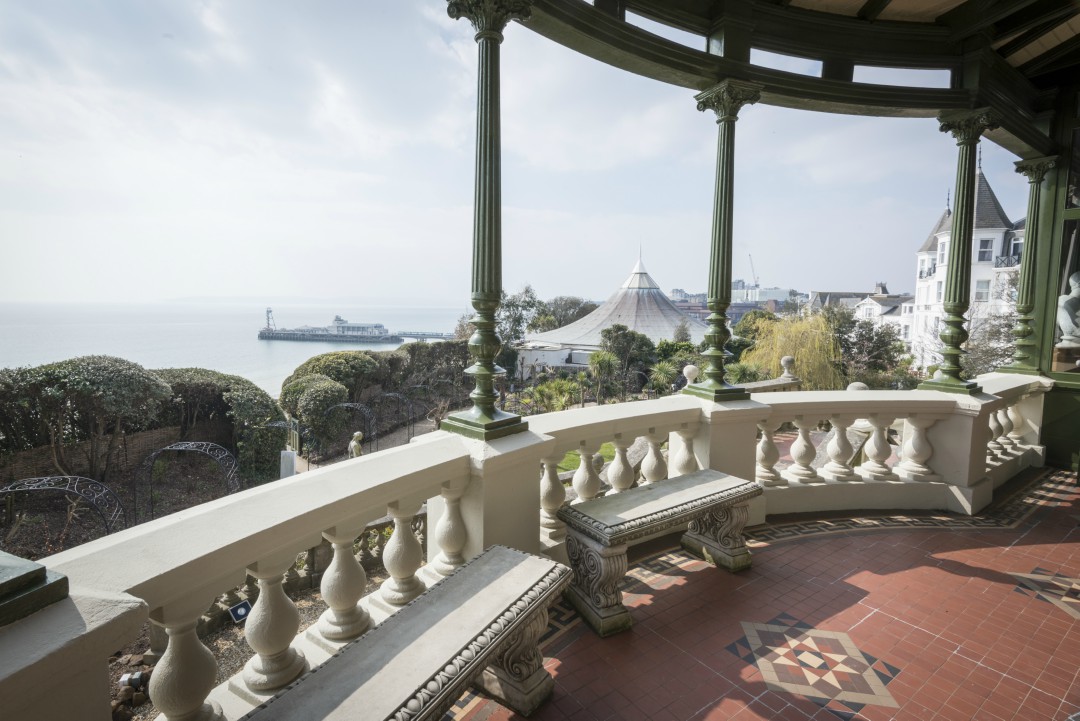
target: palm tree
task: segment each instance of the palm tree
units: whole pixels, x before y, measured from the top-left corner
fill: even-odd
[[[586,373],[584,371],[580,371],[575,378],[578,385],[578,389],[580,394],[580,399],[581,407],[584,408],[585,402],[587,383],[588,378]]]
[[[590,355],[589,362],[590,369],[597,383],[596,392],[596,399],[597,405],[601,405],[601,390],[604,381],[614,373],[619,364],[618,358],[613,354],[607,351],[595,351]]]
[[[660,395],[669,390],[678,373],[678,369],[674,363],[670,361],[660,361],[655,363],[650,371],[649,378],[650,382]]]

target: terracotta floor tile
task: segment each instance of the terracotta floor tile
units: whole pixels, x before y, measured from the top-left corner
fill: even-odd
[[[1060,719],[1080,709],[1080,621],[1030,592],[1019,593],[1013,573],[1027,574],[1038,568],[1080,578],[1080,533],[1076,532],[1080,501],[1073,475],[1045,473],[1043,493],[1071,493],[1061,506],[1044,508],[1021,520],[979,530],[891,527],[869,533],[828,531],[833,521],[799,520],[797,528],[810,528],[813,533],[754,547],[754,568],[736,575],[718,571],[677,551],[663,557],[673,565],[647,584],[629,580],[635,627],[628,633],[601,640],[573,621],[561,640],[545,650],[557,680],[556,696],[534,717],[540,721],[563,719],[661,719],[812,719],[835,721],[842,716],[823,706],[844,704],[845,687],[879,695],[858,696],[856,721]],[[493,713],[498,705],[486,700],[486,711],[472,720],[514,718]],[[752,647],[750,634],[767,627],[773,635]],[[654,553],[649,568],[661,568]]]

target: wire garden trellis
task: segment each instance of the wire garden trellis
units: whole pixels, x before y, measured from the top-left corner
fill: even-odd
[[[239,466],[233,454],[218,444],[199,441],[186,441],[174,443],[164,448],[157,449],[145,457],[140,466],[133,484],[133,514],[137,523],[138,517],[137,495],[139,486],[144,484],[148,487],[149,497],[150,520],[154,518],[153,468],[159,456],[167,452],[194,452],[204,454],[216,462],[224,474],[225,494],[230,494],[241,490],[243,486],[239,473]]]

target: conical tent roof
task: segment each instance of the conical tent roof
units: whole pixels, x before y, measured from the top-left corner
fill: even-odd
[[[707,325],[687,315],[677,308],[660,289],[639,260],[630,275],[620,288],[603,304],[589,315],[563,327],[550,331],[526,336],[525,341],[565,347],[588,349],[599,348],[601,341],[601,331],[615,324],[621,324],[648,337],[655,343],[661,340],[672,340],[677,325],[686,322],[693,342],[700,343],[708,329]]]

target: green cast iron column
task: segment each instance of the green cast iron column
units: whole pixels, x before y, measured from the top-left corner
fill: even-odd
[[[717,167],[716,175],[707,303],[710,314],[707,318],[709,329],[705,337],[709,350],[703,351],[709,365],[703,372],[704,380],[685,388],[684,393],[715,401],[745,399],[750,395],[742,388],[727,384],[724,379],[724,349],[730,337],[726,313],[731,301],[733,214],[735,127],[739,110],[745,105],[755,103],[760,97],[761,85],[732,80],[726,80],[696,96],[698,111],[712,110],[717,114],[718,134]]]
[[[1034,312],[1036,287],[1035,273],[1037,260],[1036,251],[1038,243],[1039,223],[1038,219],[1042,185],[1047,172],[1056,166],[1055,156],[1018,161],[1015,170],[1029,179],[1029,196],[1024,243],[1020,267],[1016,303],[1018,318],[1012,332],[1015,338],[1013,361],[999,371],[1038,374],[1039,349],[1036,337]]]
[[[971,274],[971,255],[974,218],[977,144],[983,132],[998,127],[989,109],[939,116],[941,132],[950,132],[956,139],[959,146],[954,207],[950,237],[949,254],[944,296],[945,326],[940,335],[944,347],[942,351],[941,377],[923,382],[918,388],[971,394],[980,392],[982,388],[974,382],[962,380],[960,361],[963,351],[961,347],[969,335],[964,326],[964,315],[969,306]]]
[[[499,54],[505,26],[511,19],[526,20],[531,12],[531,0],[448,0],[448,14],[452,19],[467,18],[475,28],[479,59],[478,68],[477,133],[475,180],[474,230],[471,302],[477,314],[470,320],[476,328],[468,343],[474,363],[465,372],[474,377],[475,387],[470,396],[473,402],[472,409],[450,415],[441,425],[442,429],[483,440],[490,440],[526,430],[527,425],[518,415],[506,413],[496,408],[495,378],[506,372],[494,363],[502,344],[495,331],[495,315],[499,305],[502,288],[501,265],[501,155]]]

